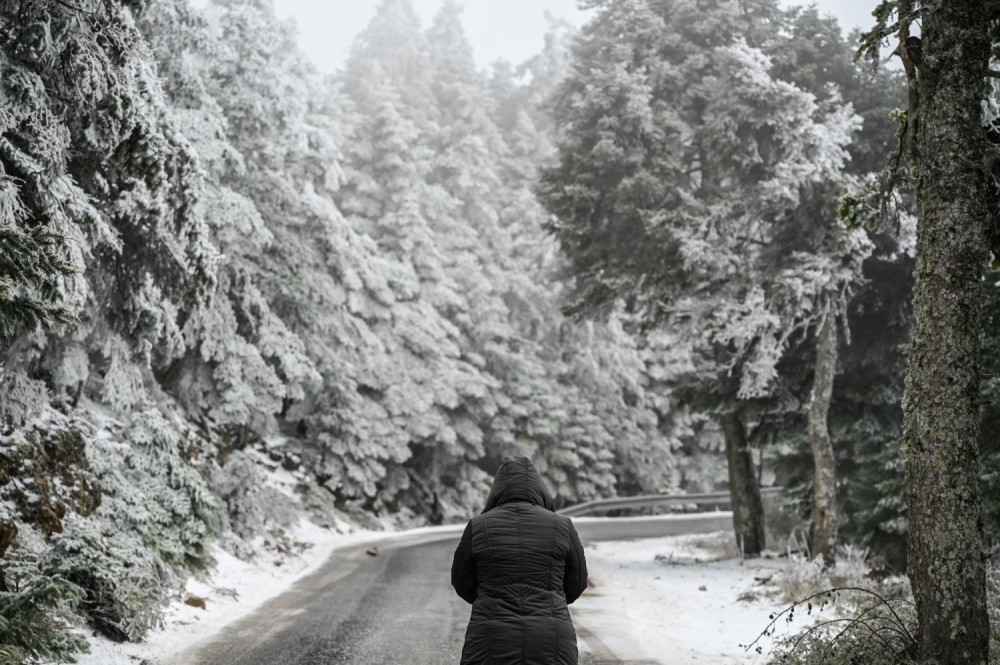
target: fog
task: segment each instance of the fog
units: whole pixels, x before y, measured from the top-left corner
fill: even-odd
[[[578,9],[576,0],[466,0],[464,18],[467,34],[474,47],[478,66],[484,67],[501,58],[515,63],[524,61],[540,49],[547,24],[546,13],[575,25],[583,25],[588,13]],[[334,71],[343,63],[353,38],[373,17],[378,0],[276,0],[275,5],[278,14],[295,19],[301,37],[300,45],[318,67],[326,71]],[[835,16],[846,30],[868,24],[875,3],[868,0],[820,0],[816,4],[822,12]],[[441,0],[412,0],[426,26],[441,5]],[[785,1],[787,5],[800,4]]]

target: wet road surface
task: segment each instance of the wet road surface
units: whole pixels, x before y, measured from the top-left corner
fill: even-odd
[[[365,554],[372,542],[337,550],[317,572],[299,581],[292,589],[266,603],[253,614],[228,626],[208,641],[187,648],[170,659],[166,665],[449,665],[459,662],[470,606],[456,596],[450,585],[450,563],[462,528],[379,539],[377,557]],[[602,540],[616,540],[715,531],[731,526],[730,513],[717,513],[708,515],[642,518],[574,518],[583,543]],[[656,665],[644,662],[618,660],[586,626],[576,623],[581,647],[580,665]]]

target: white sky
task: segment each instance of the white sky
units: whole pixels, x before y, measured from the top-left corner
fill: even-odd
[[[587,16],[576,8],[576,0],[464,0],[465,11],[463,17],[467,34],[474,48],[479,66],[484,67],[498,59],[505,59],[517,64],[529,58],[541,49],[547,24],[543,14],[547,11],[576,25],[584,23]],[[295,18],[298,26],[301,47],[314,63],[323,71],[333,71],[343,63],[353,38],[372,18],[378,0],[273,0],[279,16]],[[821,12],[835,15],[845,30],[858,26],[868,27],[876,0],[816,0]],[[441,0],[412,0],[426,27],[441,4]],[[787,5],[795,4],[790,0],[782,0]]]

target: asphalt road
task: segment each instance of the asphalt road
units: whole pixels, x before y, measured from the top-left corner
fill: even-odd
[[[266,603],[253,614],[225,628],[210,641],[188,647],[171,658],[168,665],[446,665],[458,664],[470,607],[454,594],[449,581],[451,559],[462,528],[445,528],[436,532],[399,536],[338,550],[317,572],[299,581],[290,591]],[[574,518],[583,542],[617,540],[714,531],[731,527],[731,513],[638,518]],[[577,622],[578,639],[587,646],[581,649],[580,665],[644,665],[648,664],[617,659],[587,627]],[[380,550],[376,557],[365,554],[372,543]]]

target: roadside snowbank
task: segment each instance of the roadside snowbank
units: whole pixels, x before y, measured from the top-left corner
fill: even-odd
[[[184,593],[178,595],[166,609],[163,629],[150,634],[145,642],[119,644],[97,636],[90,636],[91,652],[77,656],[79,665],[135,665],[138,661],[154,665],[178,650],[216,633],[225,625],[249,614],[266,600],[284,592],[298,580],[316,570],[336,549],[375,539],[390,537],[394,534],[357,529],[344,522],[338,522],[335,529],[325,529],[308,522],[301,522],[288,532],[289,542],[299,547],[306,546],[304,551],[280,554],[262,551],[253,562],[243,561],[217,547],[212,552],[218,565],[207,580],[189,579]],[[183,599],[189,595],[205,600],[205,609],[185,604]]]
[[[572,608],[583,648],[600,659],[605,650],[625,661],[667,665],[678,663],[705,665],[757,664],[765,662],[765,657],[746,652],[740,645],[752,642],[769,623],[769,614],[785,607],[765,597],[761,584],[789,564],[785,559],[757,559],[740,561],[726,545],[733,538],[729,532],[705,535],[689,535],[652,539],[589,544],[586,551],[592,586]],[[781,622],[778,634],[786,634],[804,624],[808,617],[802,616],[791,626]],[[765,656],[770,642],[763,643]]]

